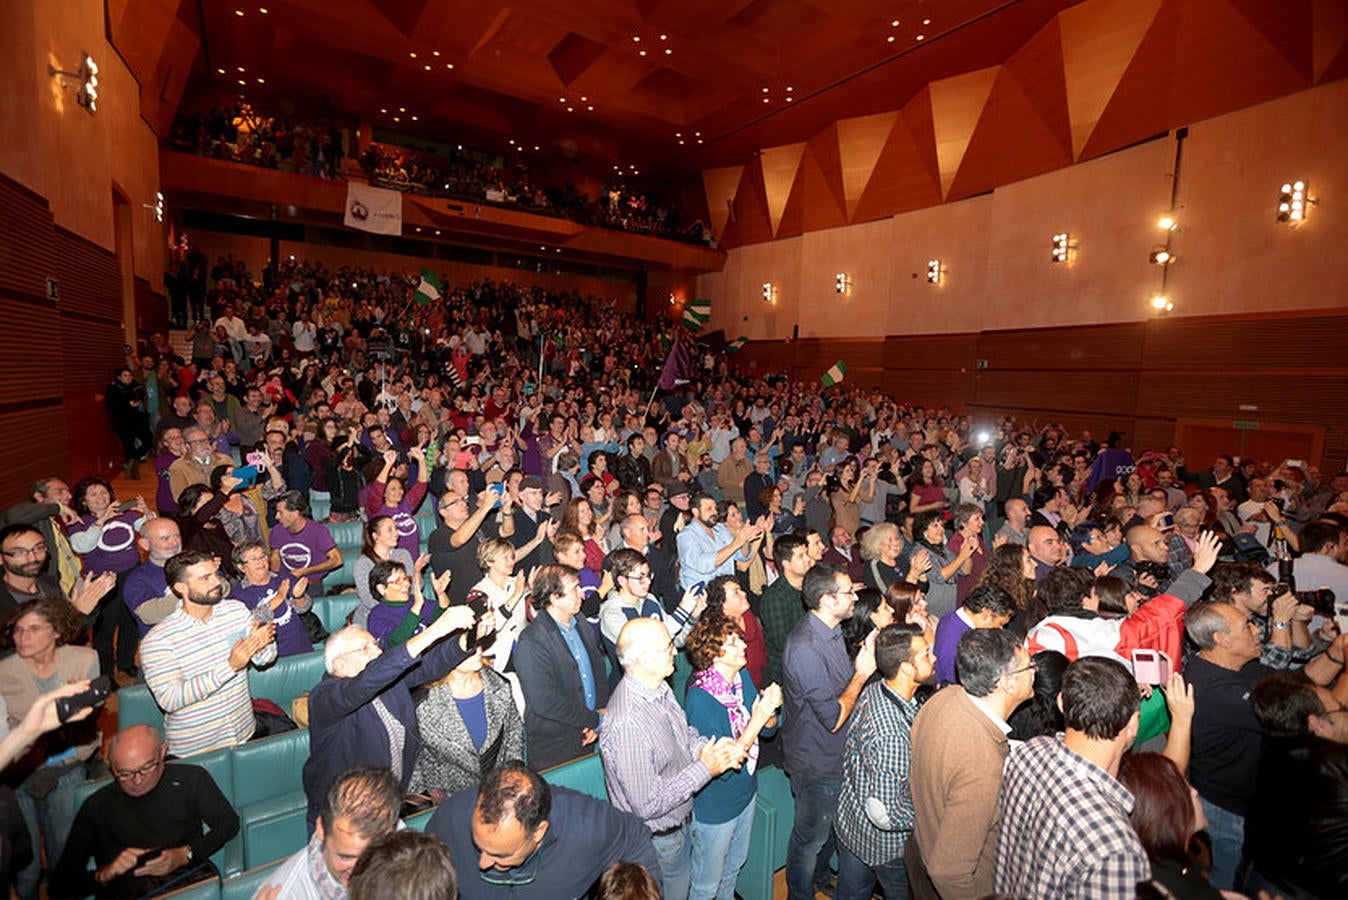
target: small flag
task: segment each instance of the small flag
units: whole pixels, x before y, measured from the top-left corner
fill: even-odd
[[[667,391],[672,390],[681,385],[689,383],[693,379],[694,369],[692,358],[684,341],[676,339],[673,344],[658,383],[658,389]]]
[[[672,340],[668,332],[661,331],[658,336],[658,339],[662,349],[668,350],[671,346]]]
[[[830,387],[844,380],[847,368],[845,362],[841,359],[822,375],[820,379],[825,387]]]
[[[705,299],[692,299],[685,308],[683,320],[686,327],[695,332],[700,330],[706,324],[710,317],[711,300]]]
[[[747,344],[748,338],[745,336],[740,336],[726,345],[726,353],[732,353],[738,351]]]
[[[423,268],[421,272],[421,279],[415,292],[413,298],[418,304],[425,306],[441,299],[443,286],[436,275],[431,270]]]

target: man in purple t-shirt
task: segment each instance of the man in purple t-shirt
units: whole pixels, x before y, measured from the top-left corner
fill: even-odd
[[[285,572],[293,578],[306,578],[309,582],[308,593],[310,597],[322,596],[322,581],[326,573],[342,567],[342,556],[333,538],[325,526],[308,518],[309,506],[300,491],[291,490],[284,493],[277,499],[276,512],[278,523],[270,533],[271,560],[270,565],[273,572]]]

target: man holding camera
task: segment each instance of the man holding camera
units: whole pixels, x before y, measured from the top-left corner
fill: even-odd
[[[1262,644],[1260,662],[1272,669],[1287,669],[1294,663],[1303,664],[1323,651],[1328,641],[1315,639],[1310,633],[1308,624],[1316,612],[1312,606],[1299,602],[1298,597],[1285,586],[1277,584],[1274,576],[1251,563],[1228,563],[1217,566],[1212,573],[1212,599],[1226,601],[1248,616],[1260,633]]]

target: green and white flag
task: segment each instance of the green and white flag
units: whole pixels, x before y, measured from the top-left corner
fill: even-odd
[[[844,380],[847,367],[844,361],[840,359],[828,370],[819,378],[825,387],[830,387],[843,381]]]
[[[423,268],[421,272],[421,279],[415,292],[413,298],[418,304],[425,306],[442,298],[442,285],[435,273],[428,269]]]
[[[710,299],[693,299],[686,304],[683,320],[686,327],[695,332],[700,330],[709,321],[711,303]]]
[[[745,336],[740,336],[726,345],[726,353],[732,353],[739,350],[746,345],[748,338]]]

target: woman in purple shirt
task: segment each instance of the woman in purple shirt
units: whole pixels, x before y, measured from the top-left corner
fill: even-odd
[[[270,571],[268,563],[269,555],[266,547],[261,541],[249,540],[238,544],[232,552],[233,560],[242,577],[231,593],[231,598],[244,604],[261,622],[272,621],[275,625],[278,656],[297,655],[312,652],[313,648],[299,615],[312,607],[312,599],[305,594],[309,579],[301,578],[293,580],[288,577]],[[261,603],[267,604],[270,612],[255,612]]]
[[[154,467],[158,484],[156,494],[156,507],[161,515],[171,516],[177,514],[178,504],[171,490],[168,469],[173,463],[186,454],[187,448],[181,429],[176,427],[165,428],[160,439],[160,453],[155,457]]]
[[[400,478],[390,477],[390,472],[397,460],[399,453],[395,450],[384,451],[384,464],[375,481],[370,484],[370,491],[366,501],[366,511],[369,517],[384,515],[394,518],[399,536],[399,547],[405,550],[414,560],[421,555],[419,529],[414,514],[426,495],[429,478],[429,468],[426,464],[422,448],[414,447],[408,451],[408,456],[417,463],[417,480],[408,488]]]
[[[111,572],[117,575],[116,587],[104,597],[95,613],[93,644],[99,655],[101,671],[111,673],[114,669],[114,637],[116,645],[116,668],[135,674],[135,655],[139,636],[137,628],[120,597],[126,577],[141,561],[137,543],[137,531],[144,521],[155,516],[140,495],[133,503],[118,505],[110,484],[102,478],[86,477],[77,483],[73,492],[73,502],[80,521],[67,527],[71,548],[82,557],[84,572],[91,574]]]

